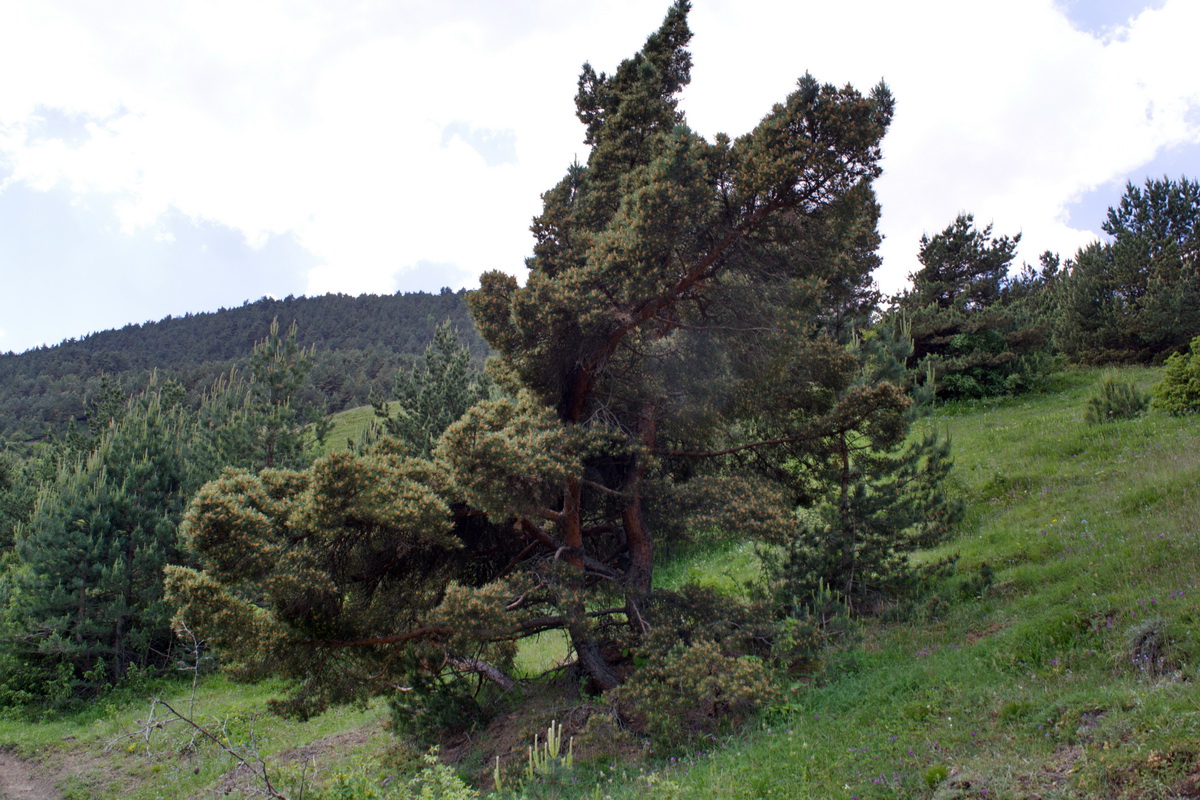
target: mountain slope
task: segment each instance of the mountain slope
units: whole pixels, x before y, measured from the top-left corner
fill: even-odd
[[[483,358],[487,348],[476,333],[465,304],[465,293],[445,290],[441,294],[341,295],[258,300],[240,307],[125,326],[21,353],[0,354],[0,439],[37,439],[49,431],[62,432],[70,421],[83,419],[87,399],[97,392],[102,374],[114,377],[127,394],[141,389],[155,370],[161,378],[177,379],[195,397],[250,352],[255,342],[265,336],[272,320],[277,318],[283,330],[295,322],[300,344],[315,347],[315,364],[303,400],[326,404],[332,412],[366,402],[371,391],[387,396],[395,368],[412,362],[430,341],[436,324],[450,318],[475,357]]]

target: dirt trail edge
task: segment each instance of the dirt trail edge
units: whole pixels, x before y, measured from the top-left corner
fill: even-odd
[[[62,796],[57,789],[53,778],[43,774],[38,764],[21,758],[11,752],[0,749],[0,800],[62,800]]]

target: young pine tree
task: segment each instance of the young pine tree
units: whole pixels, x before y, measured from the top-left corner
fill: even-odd
[[[461,343],[454,325],[448,319],[436,328],[432,342],[425,349],[421,362],[413,366],[410,371],[396,373],[394,385],[395,404],[374,401],[376,418],[382,434],[401,442],[409,453],[427,459],[441,434],[471,407],[489,395],[491,383],[486,374],[472,366],[469,349]]]
[[[41,487],[28,520],[17,532],[16,558],[4,580],[5,638],[10,660],[0,668],[0,685],[10,698],[71,703],[123,678],[133,668],[164,663],[171,646],[170,611],[162,598],[163,565],[183,559],[175,531],[189,492],[214,471],[201,452],[192,448],[196,431],[192,415],[178,405],[164,405],[158,392],[152,388],[128,403],[119,419],[104,429],[92,454],[61,466],[55,478]]]
[[[776,596],[787,606],[795,607],[809,603],[823,590],[834,590],[853,608],[865,610],[902,587],[911,574],[908,557],[914,550],[939,543],[962,516],[962,503],[946,496],[941,486],[952,465],[949,439],[932,432],[906,442],[887,432],[868,425],[838,432],[829,442],[822,458],[793,467],[817,501],[805,511],[799,533],[784,546],[770,576]],[[902,382],[913,347],[906,321],[899,314],[884,320],[852,344],[861,365],[854,383]]]

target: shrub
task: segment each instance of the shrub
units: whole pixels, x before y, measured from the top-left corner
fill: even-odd
[[[1149,403],[1149,397],[1127,381],[1118,380],[1116,376],[1111,374],[1106,376],[1088,400],[1085,412],[1085,422],[1090,425],[1100,424],[1123,419],[1132,419],[1144,413]]]
[[[652,628],[630,651],[636,671],[617,692],[617,706],[633,728],[648,735],[661,751],[682,750],[694,738],[730,731],[763,708],[779,700],[774,666],[802,667],[815,660],[820,643],[814,627],[800,622],[775,623],[769,602],[747,604],[706,587],[688,585],[678,592],[658,591],[646,609]]]
[[[725,653],[712,639],[701,639],[690,643],[679,642],[669,649],[652,653],[647,661],[619,691],[618,703],[631,710],[632,721],[664,749],[681,749],[691,738],[731,730],[761,708],[779,699],[779,693],[768,666],[756,656]]]
[[[424,768],[404,785],[391,787],[371,779],[361,767],[356,765],[348,770],[335,773],[327,784],[310,795],[315,800],[475,800],[480,796],[450,767],[440,763],[435,748],[422,757]]]
[[[1177,416],[1200,412],[1200,335],[1191,340],[1188,354],[1175,353],[1166,361],[1163,380],[1157,384],[1154,390],[1154,407]]]

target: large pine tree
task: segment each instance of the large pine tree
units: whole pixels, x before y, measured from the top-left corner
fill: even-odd
[[[222,635],[225,648],[286,661],[310,691],[321,682],[303,654],[321,662],[320,674],[377,681],[422,664],[477,672],[501,684],[513,639],[555,627],[567,631],[584,670],[599,689],[619,682],[611,640],[648,630],[656,543],[693,525],[719,526],[734,536],[782,541],[796,531],[796,492],[783,463],[803,459],[843,431],[865,431],[883,448],[903,437],[907,398],[893,383],[857,384],[855,358],[837,341],[845,323],[868,304],[877,210],[871,188],[894,102],[882,83],[869,94],[819,83],[807,74],[750,134],[706,140],[687,127],[677,96],[690,79],[688,2],[678,0],[643,48],[609,75],[584,65],[575,102],[590,154],[544,194],[525,285],[503,272],[486,273],[469,303],[481,332],[497,356],[490,369],[504,395],[478,403],[444,433],[427,464],[384,453],[326,461],[294,481],[304,490],[282,498],[279,487],[291,479],[269,472],[222,491],[212,486],[188,515],[187,530],[203,556],[203,572],[174,571],[170,583],[186,614]],[[403,597],[390,587],[414,584],[431,548],[446,547],[443,530],[413,528],[436,507],[419,485],[431,486],[453,515],[454,537],[469,549],[488,545],[497,579],[469,585],[434,584],[393,610],[391,626],[364,597]],[[321,527],[306,527],[314,509],[343,507],[351,499],[335,494],[371,472],[390,476],[372,496],[353,488],[357,511]],[[250,580],[279,592],[264,608],[245,603],[235,588]],[[272,552],[289,541],[302,561],[248,560],[240,554]],[[255,634],[240,637],[228,619],[256,620]],[[416,506],[388,516],[385,508],[408,497]],[[313,482],[327,472],[346,473],[346,482]]]

